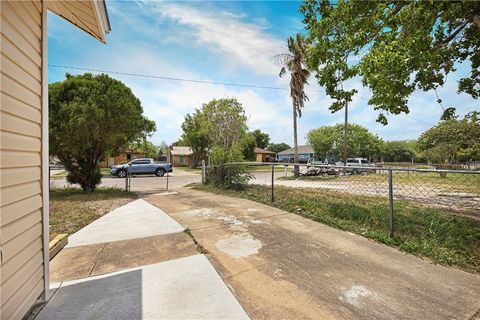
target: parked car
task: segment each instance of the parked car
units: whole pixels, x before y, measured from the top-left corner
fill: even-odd
[[[355,167],[357,168],[348,169],[347,171],[355,173],[369,172],[372,170],[367,168],[366,169],[358,168],[359,167],[368,167],[372,165],[367,159],[363,158],[348,158],[346,164],[347,168],[349,166]]]
[[[139,158],[122,165],[115,165],[111,167],[111,174],[118,177],[122,178],[126,177],[127,173],[134,175],[147,174],[154,174],[159,177],[164,176],[167,172],[171,172],[173,171],[171,163],[156,163],[153,159],[149,158]]]

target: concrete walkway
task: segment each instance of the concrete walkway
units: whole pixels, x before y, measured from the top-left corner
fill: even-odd
[[[179,259],[84,279],[71,281],[63,283],[37,318],[41,320],[66,319],[72,320],[91,319],[133,320],[138,319],[250,319],[204,255],[195,255]]]
[[[50,263],[50,274],[52,297],[36,318],[52,320],[61,319],[78,320],[85,319],[248,319],[249,317],[204,255],[199,255],[196,246],[183,227],[161,210],[141,199],[132,202],[109,213],[71,236],[69,246],[63,249]]]
[[[296,319],[301,318],[322,319],[470,319],[480,308],[480,277],[457,269],[444,267],[350,233],[341,231],[301,217],[247,200],[226,197],[188,189],[184,189],[175,194],[160,196],[151,195],[145,199],[163,210],[190,230],[195,239],[209,252],[207,256],[223,279],[233,290],[237,298],[250,316],[257,319]]]
[[[74,247],[123,240],[131,239],[182,232],[184,228],[170,217],[154,206],[141,199],[139,199],[117,209],[101,217],[69,237],[69,242],[67,247]]]

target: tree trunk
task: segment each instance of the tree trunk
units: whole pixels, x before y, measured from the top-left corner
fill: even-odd
[[[299,154],[298,153],[298,149],[297,130],[297,112],[294,104],[293,106],[293,123],[294,147],[294,163],[298,163]],[[299,167],[298,165],[294,165],[294,176],[299,176]]]

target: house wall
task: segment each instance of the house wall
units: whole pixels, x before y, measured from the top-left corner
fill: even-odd
[[[277,156],[277,160],[279,161],[292,159],[294,158],[294,154],[278,154]],[[299,160],[301,160],[305,161],[311,159],[309,158],[314,158],[314,156],[316,155],[307,153],[305,154],[299,154]]]
[[[42,295],[48,280],[48,251],[44,251],[45,243],[44,233],[48,233],[48,218],[42,218],[44,209],[48,213],[48,190],[45,199],[42,192],[43,182],[47,179],[42,179],[42,162],[48,167],[48,156],[42,157],[42,147],[46,149],[46,144],[42,144],[42,136],[47,129],[41,126],[46,123],[47,112],[42,112],[46,96],[42,91],[42,84],[46,74],[43,67],[47,64],[42,58],[47,45],[41,41],[46,31],[42,27],[46,15],[42,18],[43,3],[39,1],[1,1],[1,45],[0,49],[1,59],[0,147],[1,151],[0,162],[0,206],[1,216],[0,223],[1,233],[0,237],[1,249],[1,319],[21,319]]]
[[[174,155],[171,157],[172,161],[172,165],[175,166],[190,166],[192,163],[193,159],[191,155],[184,155],[183,158],[183,162],[179,161],[181,160],[181,156],[179,155]]]

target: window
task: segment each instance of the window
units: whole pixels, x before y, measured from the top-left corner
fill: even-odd
[[[362,159],[361,162],[363,164],[367,164],[370,162],[368,160],[364,159]]]
[[[184,163],[184,155],[180,155],[179,158],[179,163],[182,164]]]
[[[148,160],[134,160],[136,161],[132,161],[131,164],[134,165],[144,164],[148,164],[151,162]]]

